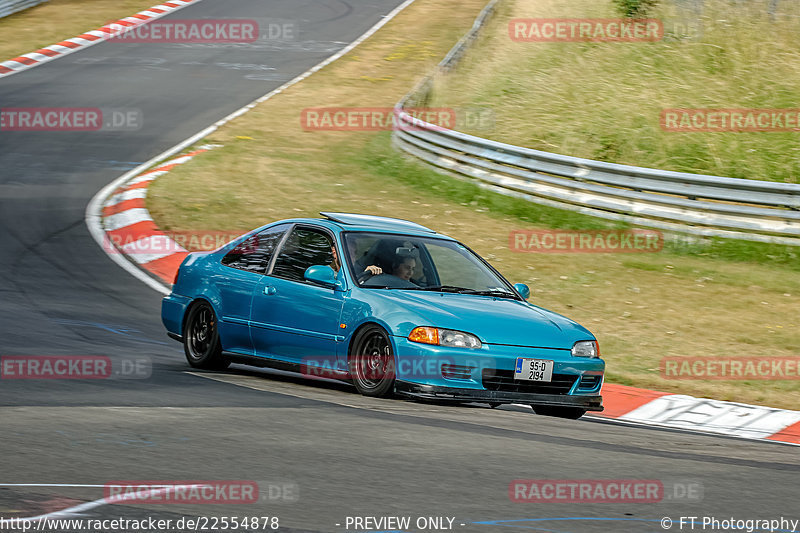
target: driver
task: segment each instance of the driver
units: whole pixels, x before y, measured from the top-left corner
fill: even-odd
[[[381,268],[375,265],[364,266],[360,261],[355,259],[356,251],[356,243],[352,240],[347,240],[348,252],[354,264],[356,272],[358,272],[357,277],[359,281],[368,275],[377,275],[383,272]],[[339,275],[342,265],[335,245],[331,245],[332,261],[331,268]]]
[[[407,281],[410,281],[416,266],[416,259],[411,256],[403,256],[397,255],[392,264],[392,275]]]

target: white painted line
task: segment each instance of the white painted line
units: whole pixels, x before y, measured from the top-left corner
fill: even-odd
[[[37,521],[68,517],[78,515],[83,512],[101,506],[114,504],[121,497],[113,497],[107,498],[103,498],[61,510],[45,514],[32,517],[8,518],[0,519],[0,529],[5,523],[12,524],[20,522]],[[151,489],[147,491],[151,496],[156,496],[162,493],[181,488],[202,487],[209,485],[197,484],[190,484],[188,485],[152,485],[152,487],[164,487]],[[2,486],[49,486],[72,487],[107,487],[108,485],[65,485],[49,484],[7,484]]]
[[[105,231],[112,231],[129,226],[136,223],[147,221],[153,221],[146,208],[134,208],[114,214],[104,218]]]
[[[51,483],[0,483],[0,487],[66,487],[89,488],[103,488],[107,485],[83,484],[73,484]]]
[[[102,207],[104,199],[129,180],[136,177],[155,164],[173,155],[203,139],[231,120],[243,114],[262,102],[283,91],[306,78],[344,55],[367,39],[416,0],[405,0],[349,45],[305,72],[270,92],[185,140],[111,182],[94,196],[87,205],[85,213],[85,222],[92,236],[99,246],[104,249],[103,243],[107,242],[102,224]],[[121,254],[110,254],[106,252],[108,256],[120,266],[141,281],[162,294],[168,294],[172,291],[164,284],[157,281],[125,259]]]

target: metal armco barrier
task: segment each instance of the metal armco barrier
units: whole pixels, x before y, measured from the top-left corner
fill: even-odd
[[[0,0],[0,18],[7,16],[45,2],[48,0]]]
[[[609,163],[550,153],[493,141],[447,129],[413,118],[402,109],[407,106],[425,105],[433,81],[428,76],[398,103],[395,109],[398,126],[393,135],[393,142],[401,150],[455,176],[477,181],[480,185],[500,193],[523,198],[537,203],[575,211],[594,216],[689,234],[724,237],[800,246],[800,185],[676,172]],[[439,71],[449,70],[471,42],[493,9],[496,2],[490,2],[478,18],[472,29],[454,48],[440,65]]]

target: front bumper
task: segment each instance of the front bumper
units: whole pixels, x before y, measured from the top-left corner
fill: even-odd
[[[512,403],[578,407],[594,410],[602,410],[601,388],[606,364],[602,359],[573,357],[569,350],[485,344],[480,349],[469,349],[437,346],[411,342],[401,337],[393,337],[397,362],[396,377],[399,392],[422,398],[443,400]],[[535,382],[513,379],[517,358],[551,359],[554,363],[551,382]]]
[[[459,388],[421,384],[404,381],[396,381],[396,393],[420,399],[447,401],[470,402],[515,403],[542,406],[575,407],[589,411],[603,411],[602,396],[543,394]]]

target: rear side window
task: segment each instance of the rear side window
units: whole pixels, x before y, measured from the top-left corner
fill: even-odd
[[[264,274],[275,249],[289,226],[285,223],[265,230],[245,240],[223,257],[222,264],[231,267],[258,273]]]
[[[282,248],[274,264],[272,275],[295,281],[304,281],[304,274],[307,268],[314,265],[331,265],[333,261],[332,249],[332,240],[327,234],[319,230],[307,228],[296,228],[290,234]]]

